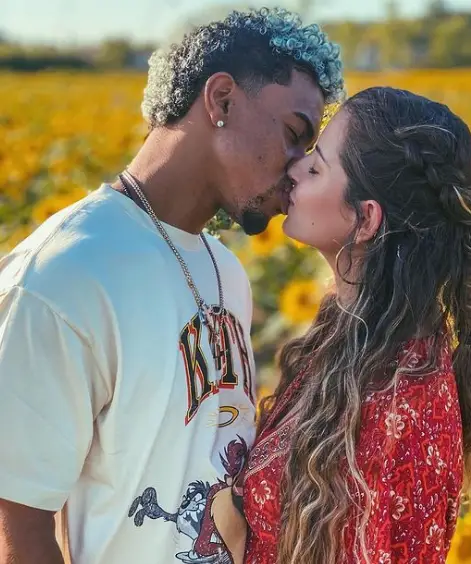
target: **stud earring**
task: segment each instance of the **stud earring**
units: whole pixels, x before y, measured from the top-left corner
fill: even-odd
[[[224,121],[220,120],[218,120],[216,124],[218,128],[220,128],[224,127],[225,124]]]

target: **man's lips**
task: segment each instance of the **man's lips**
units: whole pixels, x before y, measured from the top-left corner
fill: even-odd
[[[285,215],[287,215],[290,203],[289,193],[285,190],[284,190],[281,195],[281,212]]]
[[[287,216],[290,205],[294,205],[294,203],[291,197],[292,187],[291,185],[284,187],[281,194],[281,203],[282,201],[281,207],[282,213]]]

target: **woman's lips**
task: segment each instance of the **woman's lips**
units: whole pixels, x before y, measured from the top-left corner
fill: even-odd
[[[294,204],[294,203],[291,197],[292,187],[290,186],[287,188],[283,189],[281,198],[282,202],[282,213],[285,215],[289,214],[288,213],[289,207]]]

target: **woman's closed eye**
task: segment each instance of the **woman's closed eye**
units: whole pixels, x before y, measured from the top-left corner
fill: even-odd
[[[308,169],[309,174],[314,175],[315,175],[319,174],[317,170],[312,166]]]

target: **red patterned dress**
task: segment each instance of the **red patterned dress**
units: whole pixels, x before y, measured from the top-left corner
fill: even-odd
[[[364,400],[362,411],[362,421],[357,450],[357,462],[371,491],[373,505],[368,523],[366,540],[370,561],[374,564],[432,564],[445,563],[456,522],[463,475],[462,426],[456,386],[449,347],[443,345],[438,368],[425,376],[403,374],[398,384],[395,410],[392,405],[392,392],[373,393]],[[280,484],[292,434],[296,424],[296,417],[292,416],[273,429],[269,421],[257,440],[250,455],[243,483],[243,504],[249,530],[245,564],[275,564],[281,512],[280,501]],[[410,341],[399,354],[399,365],[406,370],[416,368],[428,358],[432,342],[431,338]],[[351,520],[344,528],[344,564],[364,563],[355,557],[355,523]]]

